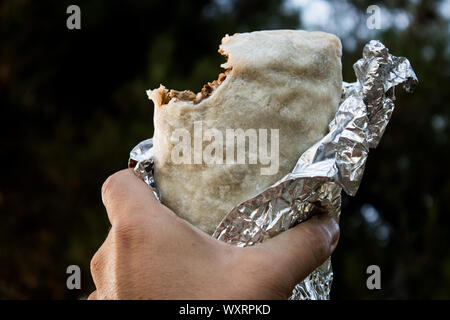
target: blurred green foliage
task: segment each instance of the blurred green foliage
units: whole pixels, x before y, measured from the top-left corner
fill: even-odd
[[[303,27],[299,10],[277,1],[246,0],[212,1],[78,1],[82,14],[82,28],[78,31],[66,29],[66,8],[72,3],[68,1],[5,0],[0,3],[0,143],[2,171],[0,185],[0,299],[83,298],[94,289],[89,270],[89,261],[106,236],[109,226],[100,196],[100,188],[107,176],[126,166],[128,153],[137,142],[152,136],[152,105],[144,90],[157,87],[162,81],[169,88],[199,90],[205,82],[216,78],[224,59],[216,51],[223,35],[255,30]],[[352,65],[360,56],[367,37],[380,39],[395,55],[409,57],[421,83],[413,95],[397,89],[397,108],[380,146],[371,152],[362,185],[355,198],[344,197],[341,222],[342,230],[340,243],[334,257],[335,278],[332,298],[450,298],[449,214],[450,210],[449,133],[450,68],[449,21],[439,13],[439,1],[391,1],[383,8],[406,12],[410,19],[407,28],[389,27],[362,36],[353,29],[347,36],[354,44],[347,47],[344,38],[343,71],[345,81],[354,81]],[[65,285],[67,265],[80,264],[83,274],[82,291],[68,291]],[[382,273],[382,291],[369,291],[366,286],[366,267],[371,264],[380,265]],[[359,0],[350,2],[361,18],[358,28],[365,28],[366,8],[373,2]],[[333,0],[332,5],[336,11],[343,2]]]

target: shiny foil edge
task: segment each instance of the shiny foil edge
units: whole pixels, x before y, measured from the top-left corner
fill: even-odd
[[[382,137],[393,112],[395,98],[394,87],[402,83],[406,91],[411,92],[419,82],[408,59],[391,55],[388,49],[379,40],[372,40],[363,48],[363,56],[353,66],[357,80],[353,83],[343,83],[342,98],[337,113],[329,125],[329,133],[319,141],[302,154],[292,172],[256,196],[238,205],[226,215],[214,232],[213,237],[225,242],[242,247],[260,243],[306,220],[315,214],[327,212],[339,219],[340,213],[342,188],[349,195],[355,195],[360,185],[369,151],[377,146]],[[296,300],[328,300],[333,277],[330,258],[321,265],[296,286],[290,298]],[[160,196],[153,177],[153,139],[141,141],[130,153],[129,167],[133,168],[136,175],[146,182],[160,201]]]

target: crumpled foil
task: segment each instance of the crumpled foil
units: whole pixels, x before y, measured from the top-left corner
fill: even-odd
[[[237,246],[250,246],[264,241],[288,229],[318,213],[327,212],[338,218],[340,214],[341,196],[342,189],[349,195],[355,195],[359,187],[370,148],[374,148],[378,145],[390,119],[394,108],[394,87],[400,83],[409,93],[417,85],[418,80],[407,58],[393,56],[380,41],[373,40],[364,46],[362,59],[358,60],[353,66],[358,81],[351,83],[343,83],[342,99],[335,117],[329,125],[329,133],[301,155],[294,169],[282,179],[253,198],[238,205],[226,216],[215,230],[213,237]],[[309,299],[319,300],[328,299],[333,276],[330,258],[295,287],[290,299],[300,300]],[[130,153],[129,167],[134,168],[135,173],[149,185],[158,199],[161,199],[153,177],[153,143],[151,138],[138,144]]]

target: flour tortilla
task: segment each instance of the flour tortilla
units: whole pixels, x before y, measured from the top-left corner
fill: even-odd
[[[297,30],[276,30],[237,34],[223,37],[219,52],[229,58],[222,66],[227,70],[218,80],[207,84],[198,95],[190,91],[169,91],[163,86],[146,92],[155,105],[154,129],[155,180],[161,194],[162,202],[176,213],[207,233],[212,234],[225,215],[242,202],[256,195],[283,177],[292,170],[301,154],[327,133],[328,125],[336,111],[340,100],[342,83],[341,62],[341,42],[336,36],[321,32],[309,32]],[[273,175],[262,175],[260,169],[269,166],[259,164],[197,164],[175,164],[170,156],[177,142],[171,137],[175,129],[184,128],[191,134],[193,155],[194,121],[202,121],[203,132],[210,128],[216,128],[225,135],[225,129],[270,129],[279,129],[279,171]],[[226,151],[223,155],[224,163]]]

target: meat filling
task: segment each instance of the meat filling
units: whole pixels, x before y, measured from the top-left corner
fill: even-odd
[[[194,105],[199,103],[203,100],[209,97],[213,92],[215,90],[219,87],[221,83],[225,80],[231,69],[231,68],[225,71],[224,73],[220,73],[217,80],[215,80],[204,85],[200,92],[196,94],[190,90],[178,91],[173,89],[166,93],[162,100],[162,104],[167,104],[173,99],[184,101],[192,101]]]

